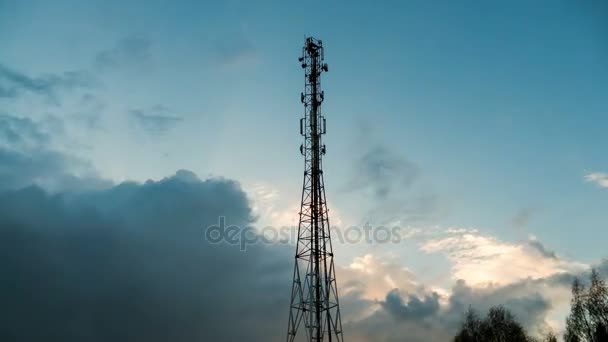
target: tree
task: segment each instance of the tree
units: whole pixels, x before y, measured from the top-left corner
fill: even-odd
[[[464,319],[461,330],[454,338],[454,342],[531,342],[532,340],[526,334],[522,326],[517,322],[512,314],[508,310],[501,306],[491,307],[485,319],[480,319],[474,310],[470,308],[467,312]]]
[[[565,342],[608,342],[608,287],[603,279],[599,275],[596,270],[593,269],[590,276],[590,283],[588,291],[578,278],[573,281],[572,288],[571,310],[569,315],[566,320],[566,331],[564,335]]]
[[[602,279],[597,271],[592,269],[589,280],[588,288],[576,277],[572,284],[572,296],[570,313],[566,320],[566,331],[564,335],[564,342],[608,342],[608,284]],[[556,337],[551,331],[541,339],[531,338],[508,310],[501,306],[497,306],[490,309],[485,318],[481,319],[471,307],[467,312],[460,331],[454,338],[454,342],[558,342]]]
[[[546,336],[543,338],[543,342],[557,342],[557,336],[552,332],[548,332]]]
[[[465,315],[465,318],[462,327],[461,332],[455,337],[454,342],[472,342],[479,341],[481,337],[480,335],[481,331],[481,321],[476,313],[470,306]]]
[[[605,329],[608,325],[608,288],[605,281],[599,277],[599,275],[595,269],[593,269],[590,277],[591,283],[585,305],[591,319],[593,325],[598,329],[605,331]]]

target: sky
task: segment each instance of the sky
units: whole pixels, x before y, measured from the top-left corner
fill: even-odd
[[[82,281],[83,292],[96,286],[93,277],[115,277],[117,288],[124,274],[111,272],[114,257],[103,248],[129,254],[130,266],[147,268],[129,279],[134,284],[155,283],[155,272],[115,242],[128,230],[128,240],[157,259],[169,227],[213,224],[221,214],[234,224],[281,227],[297,225],[303,168],[298,121],[304,110],[298,98],[305,81],[297,60],[306,35],[323,39],[329,72],[323,75],[327,127],[324,173],[332,226],[338,229],[362,225],[401,227],[400,243],[338,243],[335,248],[345,321],[352,340],[391,341],[408,333],[411,341],[442,341],[454,331],[464,307],[475,304],[481,311],[493,304],[506,304],[532,331],[563,330],[571,278],[596,267],[607,272],[608,143],[608,7],[604,2],[548,1],[405,1],[329,3],[322,2],[218,1],[0,1],[0,200],[17,207],[1,212],[5,242],[27,233],[41,238],[24,246],[34,251],[46,248],[66,259],[79,258],[86,250],[49,243],[50,228],[62,231],[63,238],[89,242],[78,226],[91,226],[96,235],[111,231],[92,257],[110,274],[80,273],[78,265],[66,276],[58,265],[44,263],[45,271]],[[158,260],[163,266],[156,276],[171,276],[171,262],[201,260],[202,275],[174,275],[191,284],[182,292],[192,296],[162,296],[172,284],[158,283],[135,306],[155,299],[174,310],[201,318],[186,329],[175,319],[175,340],[204,336],[222,341],[222,335],[205,335],[193,326],[220,326],[203,309],[181,304],[189,298],[205,307],[218,298],[198,297],[195,288],[222,291],[203,279],[227,260],[218,278],[227,281],[246,277],[256,292],[256,303],[267,308],[269,318],[287,321],[272,308],[287,314],[292,246],[277,244],[243,252],[204,244],[190,245],[191,234],[177,235],[175,245],[187,244],[186,252],[172,260]],[[97,336],[101,330],[116,338],[140,331],[107,330],[93,324],[96,316],[90,312],[90,321],[71,321],[81,329],[52,332],[63,339]],[[237,329],[252,340],[265,339],[265,323],[251,319]],[[220,313],[228,316],[249,310],[231,300]],[[33,257],[15,257],[14,271],[38,261]],[[147,224],[153,232],[149,246],[136,243]],[[241,271],[258,267],[269,272],[261,280],[259,274]],[[26,289],[36,278],[19,277]],[[413,327],[432,326],[437,336]],[[31,197],[41,205],[17,205]],[[32,219],[46,216],[52,224]],[[194,270],[195,261],[184,262]]]

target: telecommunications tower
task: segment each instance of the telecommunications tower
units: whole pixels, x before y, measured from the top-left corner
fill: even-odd
[[[304,117],[300,119],[300,132],[305,141],[299,148],[305,160],[305,167],[294,269],[287,337],[287,341],[295,341],[297,334],[299,340],[305,336],[307,341],[343,341],[342,331],[334,262],[322,168],[322,157],[327,151],[321,137],[326,133],[326,121],[321,112],[321,104],[324,99],[324,93],[321,89],[321,74],[328,71],[328,66],[323,62],[324,58],[322,41],[309,36],[306,40],[299,60],[305,72],[305,87],[300,99],[305,108]]]

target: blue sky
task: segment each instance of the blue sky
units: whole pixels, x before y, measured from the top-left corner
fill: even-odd
[[[293,219],[282,219],[297,210],[301,187],[302,163],[297,123],[304,110],[298,100],[304,78],[297,61],[305,35],[323,38],[330,71],[324,77],[328,153],[324,161],[328,200],[341,225],[395,223],[405,226],[474,228],[480,236],[514,246],[536,239],[566,261],[593,265],[606,257],[608,187],[585,179],[586,175],[608,173],[606,154],[608,146],[608,6],[600,1],[521,1],[499,2],[467,1],[413,1],[326,3],[243,1],[208,2],[158,1],[0,1],[0,62],[5,68],[38,79],[74,71],[88,81],[86,86],[58,85],[50,96],[25,90],[20,97],[0,98],[0,112],[37,121],[52,137],[48,146],[86,162],[100,177],[114,181],[160,179],[180,169],[190,169],[201,177],[218,176],[239,180],[247,191],[273,195],[258,203],[264,224],[294,224]],[[426,281],[435,277],[423,275],[428,267],[454,272],[456,261],[427,254],[416,242],[406,246],[344,246],[344,266],[360,255],[394,253]],[[380,175],[393,179],[358,179],[366,151],[378,151],[398,167]],[[378,180],[388,182],[392,191],[382,199],[372,194]],[[399,179],[414,169],[414,174],[405,184]],[[434,285],[448,286],[447,279]]]

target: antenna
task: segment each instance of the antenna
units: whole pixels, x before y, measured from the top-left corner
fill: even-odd
[[[324,93],[321,89],[321,74],[328,71],[328,67],[324,60],[323,42],[312,37],[307,37],[299,61],[305,72],[305,83],[304,90],[301,94],[301,101],[305,107],[304,116],[300,121],[300,134],[304,136],[304,143],[299,147],[304,159],[305,168],[298,230],[287,337],[287,341],[295,341],[296,337],[306,337],[306,341],[343,341],[342,328],[331,238],[322,167],[322,157],[327,150],[321,138],[326,132],[326,121],[321,112],[321,105],[325,97]],[[301,327],[305,332],[297,335]]]

